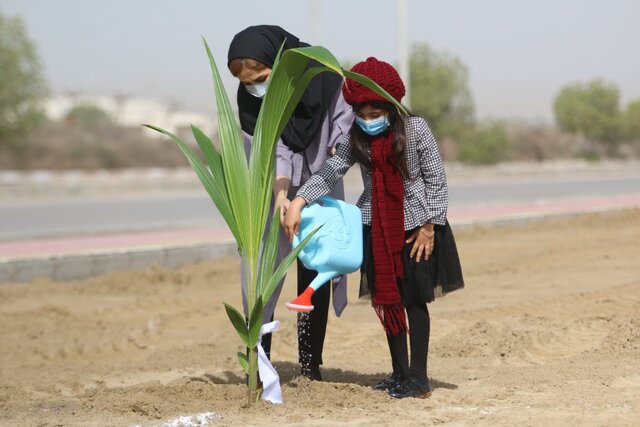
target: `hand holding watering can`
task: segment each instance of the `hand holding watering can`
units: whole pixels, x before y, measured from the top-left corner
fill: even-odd
[[[325,196],[319,199],[320,203],[314,202],[300,210],[299,233],[294,235],[291,228],[286,230],[288,235],[293,234],[293,239],[292,243],[294,248],[316,228],[322,226],[301,251],[298,256],[307,269],[318,271],[318,275],[301,295],[286,304],[289,309],[303,312],[312,311],[311,297],[318,288],[335,277],[356,271],[361,266],[363,254],[362,231],[362,222],[360,209],[356,206]]]

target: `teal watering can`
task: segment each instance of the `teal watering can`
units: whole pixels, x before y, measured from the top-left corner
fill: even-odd
[[[360,209],[356,206],[324,195],[318,201],[323,204],[314,202],[302,209],[299,234],[293,236],[293,249],[313,231],[320,226],[319,230],[310,240],[298,255],[306,268],[317,271],[318,275],[301,295],[287,304],[288,308],[298,311],[312,311],[311,295],[325,283],[337,276],[353,272],[361,267],[363,255],[362,222]]]

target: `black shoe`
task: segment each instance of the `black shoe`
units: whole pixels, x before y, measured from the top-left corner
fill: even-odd
[[[302,367],[301,370],[301,375],[304,376],[309,379],[315,381],[322,381],[322,379],[319,368],[319,365],[312,365],[310,366]]]
[[[383,379],[373,386],[373,389],[379,391],[390,391],[396,387],[402,382],[403,378],[402,374],[392,373],[391,377]]]
[[[410,397],[425,399],[431,396],[431,388],[428,381],[424,382],[414,377],[411,377],[404,381],[396,387],[389,391],[389,395],[394,398],[399,399]]]

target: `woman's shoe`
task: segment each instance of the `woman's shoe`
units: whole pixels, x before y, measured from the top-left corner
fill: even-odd
[[[430,397],[432,393],[428,380],[426,383],[414,377],[411,377],[404,381],[396,387],[390,390],[389,395],[394,398],[399,399],[410,397],[425,399]]]
[[[389,391],[393,389],[399,385],[402,381],[402,375],[400,374],[392,373],[391,377],[383,379],[373,386],[373,390],[384,391]]]

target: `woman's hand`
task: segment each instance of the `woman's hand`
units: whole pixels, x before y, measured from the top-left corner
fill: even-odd
[[[280,222],[281,226],[284,226],[284,222],[285,216],[289,208],[291,201],[287,197],[286,191],[280,191],[276,196],[275,205],[275,209],[280,208]]]
[[[415,242],[410,253],[410,257],[416,256],[415,261],[419,262],[424,254],[424,260],[426,261],[432,253],[434,248],[434,239],[435,233],[433,224],[424,224],[423,226],[414,231],[406,242],[407,243]]]
[[[286,214],[284,218],[283,225],[284,232],[290,242],[292,242],[294,234],[298,234],[301,221],[301,209],[306,205],[306,201],[300,197],[296,197],[289,205]]]
[[[277,176],[274,183],[273,188],[275,198],[274,205],[274,209],[280,209],[280,223],[282,227],[284,223],[284,217],[288,208],[290,204],[290,200],[288,198],[288,190],[291,182],[289,178],[285,176]]]

